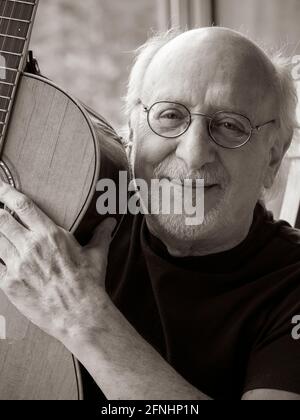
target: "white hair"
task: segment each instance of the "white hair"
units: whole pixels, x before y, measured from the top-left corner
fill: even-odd
[[[292,75],[292,61],[290,57],[284,57],[282,51],[272,52],[265,48],[260,46],[260,48],[265,54],[273,65],[274,69],[274,79],[272,85],[278,101],[278,117],[280,129],[276,131],[276,137],[275,141],[281,142],[282,150],[284,155],[290,145],[295,133],[295,129],[299,128],[296,115],[298,100],[296,88]],[[133,112],[138,104],[142,91],[145,74],[151,62],[161,48],[173,39],[185,31],[174,29],[169,30],[169,31],[157,34],[153,36],[143,45],[135,51],[135,59],[129,79],[127,93],[125,97],[125,110],[128,120],[130,120]]]
[[[159,50],[170,41],[182,33],[182,31],[175,29],[168,30],[170,31],[157,34],[148,39],[146,43],[138,48],[135,52],[135,61],[130,74],[127,91],[127,95],[125,97],[125,113],[129,119],[138,102],[141,94],[145,74],[151,62]]]
[[[281,50],[273,53],[265,50],[266,55],[268,56],[275,69],[275,84],[274,88],[276,89],[278,101],[278,116],[280,127],[280,129],[275,131],[275,140],[277,144],[281,144],[282,150],[282,162],[272,187],[268,189],[262,188],[261,196],[261,200],[265,202],[269,202],[276,199],[279,193],[285,188],[286,180],[288,175],[289,165],[287,159],[284,159],[286,153],[293,142],[296,146],[299,141],[299,133],[297,132],[299,128],[299,123],[297,120],[297,116],[298,96],[296,86],[292,74],[293,66],[291,57],[285,56]]]
[[[295,130],[299,128],[299,124],[297,120],[297,113],[298,97],[295,83],[292,74],[293,66],[291,57],[284,57],[281,51],[274,54],[267,54],[275,69],[275,77],[276,83],[275,87],[277,91],[279,100],[278,109],[279,118],[281,130],[279,130],[279,135],[283,135],[284,139],[287,135],[290,141],[294,134]]]
[[[269,58],[275,69],[275,79],[276,85],[274,86],[277,90],[279,99],[279,111],[280,125],[286,132],[290,133],[299,128],[296,116],[296,111],[298,100],[297,94],[292,74],[292,65],[291,58],[283,56],[282,50],[270,53],[266,48],[261,48]],[[138,103],[141,93],[145,74],[151,62],[159,50],[170,41],[184,32],[182,30],[174,29],[169,30],[169,31],[157,34],[153,36],[143,45],[135,51],[135,61],[129,79],[127,93],[125,97],[125,114],[129,117]]]

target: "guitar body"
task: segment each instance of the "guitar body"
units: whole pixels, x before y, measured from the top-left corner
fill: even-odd
[[[13,185],[32,199],[53,220],[60,226],[73,233],[83,246],[89,239],[93,230],[106,216],[97,215],[95,185],[100,178],[107,177],[118,180],[118,170],[127,170],[127,160],[123,147],[103,121],[91,114],[86,109],[49,81],[40,77],[27,74],[23,74],[20,79],[13,110],[1,156],[0,169],[0,177]],[[72,356],[60,343],[27,321],[14,307],[0,290],[0,316],[5,326],[5,336],[0,338],[0,400],[42,400],[77,399],[79,375],[75,371]]]

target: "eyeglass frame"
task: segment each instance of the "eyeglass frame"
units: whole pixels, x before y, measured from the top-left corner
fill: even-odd
[[[141,100],[139,100],[139,104],[141,104],[143,108],[145,113],[147,113],[147,120],[149,127],[153,133],[163,138],[174,139],[178,138],[184,134],[188,131],[192,123],[192,116],[201,116],[206,118],[210,120],[209,124],[208,129],[209,136],[212,141],[220,147],[227,149],[231,149],[231,150],[240,148],[246,145],[251,139],[252,135],[255,130],[259,132],[265,126],[272,123],[276,123],[276,118],[260,125],[253,126],[251,120],[246,116],[240,113],[233,112],[229,111],[218,111],[212,115],[201,113],[193,113],[183,104],[178,102],[168,101],[158,101],[154,103],[149,107],[145,106]],[[186,129],[178,135],[169,137],[164,136],[155,132],[150,123],[150,111],[156,104],[167,103],[178,105],[183,107],[188,112],[189,118],[189,122]],[[232,147],[225,146],[218,143],[212,134],[211,129],[211,125],[216,116],[216,115],[223,113],[237,115],[243,117],[248,120],[251,130],[248,137],[246,141],[240,145]]]

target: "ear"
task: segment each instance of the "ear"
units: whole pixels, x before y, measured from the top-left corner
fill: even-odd
[[[133,135],[134,135],[131,121],[130,119],[128,124],[129,130],[129,137],[128,141],[131,145],[133,142]]]
[[[133,163],[133,152],[134,136],[134,132],[132,126],[131,120],[129,120],[128,125],[128,136],[126,140],[126,143],[124,144],[127,157],[129,165],[130,178],[132,179],[133,177],[133,171],[132,167]]]
[[[276,137],[274,142],[269,152],[269,158],[266,164],[266,170],[264,180],[264,187],[267,189],[271,188],[273,184],[280,167],[283,159],[285,155],[291,144],[293,137],[293,132],[287,136],[287,140],[283,141],[280,138]]]
[[[123,137],[123,144],[125,147],[127,152],[132,146],[133,144],[133,135],[134,135],[132,127],[130,121],[128,123],[128,129],[125,129],[124,131],[125,135]]]

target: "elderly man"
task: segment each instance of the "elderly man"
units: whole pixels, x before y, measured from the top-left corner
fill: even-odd
[[[116,223],[110,218],[100,225],[87,247],[81,247],[72,235],[55,226],[31,201],[4,184],[0,187],[2,200],[19,215],[25,226],[20,224],[5,211],[1,211],[1,257],[7,266],[2,269],[1,287],[20,311],[41,328],[62,342],[84,365],[108,399],[174,399],[189,400],[222,399],[300,399],[300,342],[293,337],[293,319],[300,314],[300,234],[285,222],[275,221],[260,201],[262,191],[271,187],[293,136],[295,125],[296,96],[288,71],[281,62],[269,59],[260,48],[238,33],[223,28],[204,28],[175,35],[170,34],[152,39],[141,49],[131,75],[127,100],[130,123],[130,155],[134,176],[150,182],[153,178],[161,180],[205,179],[205,207],[203,224],[186,226],[184,215],[170,214],[127,215],[111,245],[111,233]]]

